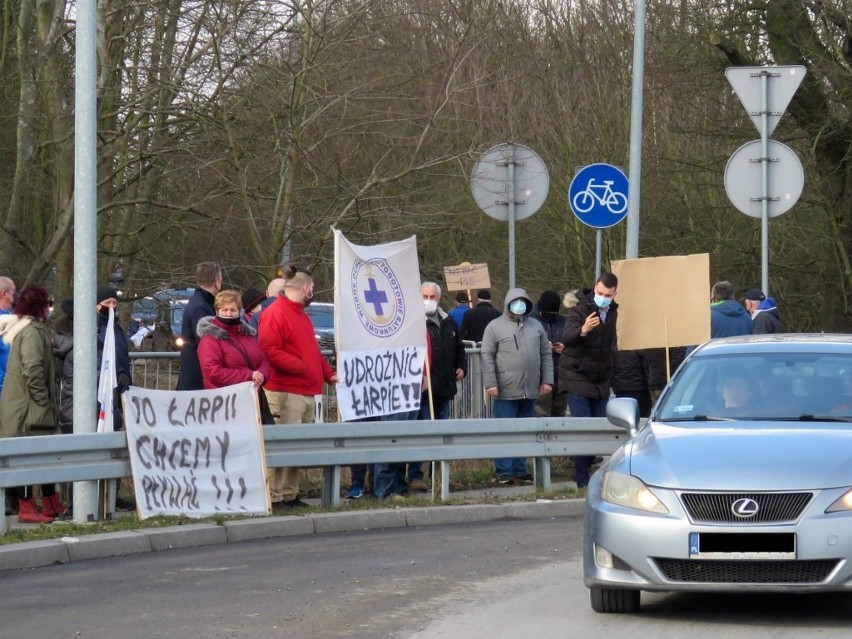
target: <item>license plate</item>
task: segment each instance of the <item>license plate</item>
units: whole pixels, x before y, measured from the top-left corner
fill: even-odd
[[[791,560],[796,558],[796,538],[794,533],[689,533],[689,557],[697,559],[742,560]]]

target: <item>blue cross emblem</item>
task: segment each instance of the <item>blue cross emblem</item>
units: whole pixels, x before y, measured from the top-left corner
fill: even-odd
[[[388,298],[386,292],[376,288],[376,280],[373,278],[368,278],[369,288],[368,290],[364,291],[364,298],[367,303],[373,305],[375,316],[381,316],[385,315],[381,304],[388,303]]]

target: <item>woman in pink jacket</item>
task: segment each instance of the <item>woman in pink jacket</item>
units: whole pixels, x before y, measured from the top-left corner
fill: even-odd
[[[216,295],[214,305],[216,316],[203,318],[198,322],[197,333],[199,337],[198,354],[205,389],[213,389],[248,381],[252,381],[259,390],[270,376],[271,368],[256,340],[256,330],[241,321],[240,312],[242,305],[241,293],[234,290],[223,290]]]

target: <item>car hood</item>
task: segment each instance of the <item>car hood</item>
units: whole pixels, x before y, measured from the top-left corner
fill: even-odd
[[[783,490],[820,489],[852,485],[852,424],[839,424],[739,422],[722,426],[696,427],[695,422],[685,426],[650,423],[628,445],[627,461],[631,472],[649,485],[678,489],[747,490]]]

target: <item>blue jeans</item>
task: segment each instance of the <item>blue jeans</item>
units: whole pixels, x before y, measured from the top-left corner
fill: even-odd
[[[493,418],[518,418],[535,417],[535,410],[536,398],[528,399],[505,400],[495,399],[493,403]],[[525,458],[503,458],[494,460],[495,471],[498,478],[522,477],[528,474]]]
[[[411,482],[424,479],[423,462],[408,462],[408,481]],[[435,420],[447,419],[449,413],[450,405],[449,401],[442,402],[434,401]],[[428,394],[424,394],[421,398],[421,402],[419,412],[417,419],[424,420],[431,420],[431,415]]]
[[[408,494],[408,486],[405,480],[405,462],[395,462],[393,463],[378,463],[374,465],[373,488],[374,496],[379,499],[387,498],[394,494]],[[405,412],[382,416],[379,421],[417,420],[418,411]]]
[[[606,417],[606,412],[607,398],[590,398],[567,392],[567,404],[571,417]],[[575,467],[575,481],[579,489],[588,485],[590,477],[590,469],[594,456],[575,456],[571,458]]]

